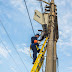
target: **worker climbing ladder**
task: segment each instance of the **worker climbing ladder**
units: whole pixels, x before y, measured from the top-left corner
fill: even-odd
[[[58,23],[56,18],[57,16],[57,10],[56,6],[54,2],[54,0],[50,0],[52,1],[49,3],[46,2],[42,0],[38,0],[41,1],[42,1],[47,4],[49,5],[46,5],[47,10],[46,8],[45,11],[48,12],[43,14],[36,10],[35,11],[34,20],[41,24],[43,28],[43,31],[49,35],[47,36],[46,37],[46,38],[43,44],[38,56],[31,70],[31,72],[39,72],[41,67],[42,67],[42,65],[44,61],[44,56],[47,49],[47,54],[46,58],[47,56],[46,63],[47,63],[46,66],[45,72],[56,72],[56,43],[59,37],[58,34]],[[44,25],[45,26],[47,25],[47,29],[46,27],[44,29]],[[44,22],[42,21],[45,20]]]
[[[45,27],[43,27],[44,32],[45,31],[48,30],[47,35],[48,37],[47,36],[43,44],[38,56],[32,68],[31,72],[39,72],[41,68],[44,61],[44,56],[46,52],[47,48],[48,39],[49,39],[51,30],[50,29],[51,25],[49,23],[48,25],[48,29]],[[51,20],[49,19],[48,17],[49,21]]]
[[[46,51],[47,47],[46,46],[47,40],[48,42],[48,37],[47,37],[44,42],[41,49],[37,58],[35,62],[31,71],[32,72],[39,72],[40,69],[43,63],[44,59],[44,55]],[[44,52],[43,50],[44,48]]]

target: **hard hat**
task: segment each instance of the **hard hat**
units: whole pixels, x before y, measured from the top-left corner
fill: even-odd
[[[39,34],[35,34],[39,36],[41,35]]]

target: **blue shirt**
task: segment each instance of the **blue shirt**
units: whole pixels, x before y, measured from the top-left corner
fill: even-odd
[[[39,38],[35,37],[31,37],[31,43],[34,43],[34,40],[37,40]]]

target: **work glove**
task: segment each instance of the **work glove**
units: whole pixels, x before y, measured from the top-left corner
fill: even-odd
[[[42,41],[38,41],[39,45],[41,42]]]

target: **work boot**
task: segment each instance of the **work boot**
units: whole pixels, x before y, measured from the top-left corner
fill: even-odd
[[[36,51],[39,53],[40,51],[40,49]]]
[[[31,63],[34,64],[34,63],[35,62]]]

